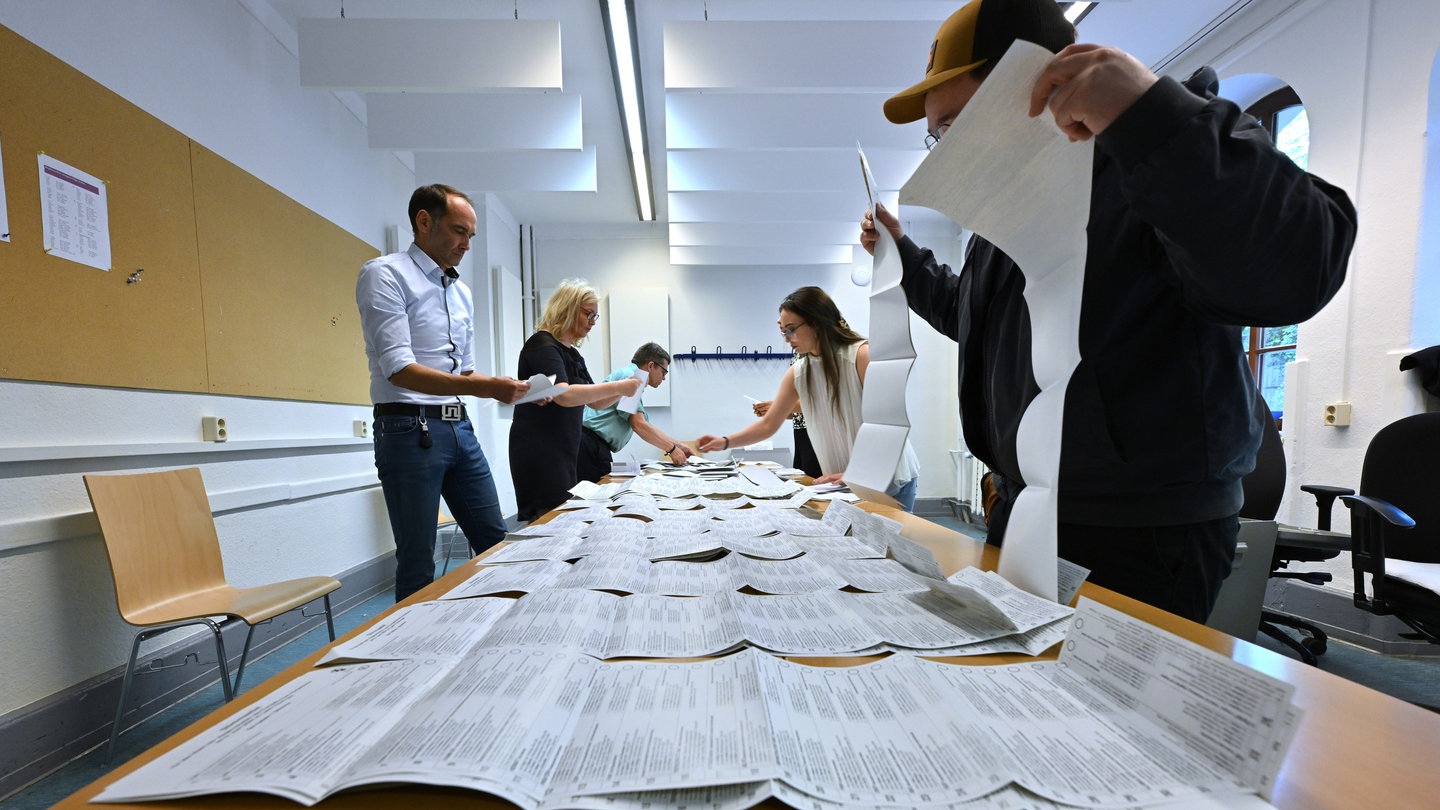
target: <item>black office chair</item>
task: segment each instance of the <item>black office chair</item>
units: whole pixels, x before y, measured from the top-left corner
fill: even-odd
[[[1394,615],[1415,631],[1401,636],[1440,644],[1440,593],[1398,577],[1417,574],[1433,564],[1431,572],[1440,571],[1440,411],[1404,417],[1380,430],[1368,445],[1363,463],[1359,495],[1341,496],[1352,515],[1352,567],[1354,574],[1354,604],[1375,615]],[[1370,588],[1373,595],[1367,595],[1365,573],[1371,576]]]
[[[1350,489],[1318,485],[1302,485],[1301,489],[1315,496],[1320,512],[1315,530],[1279,525],[1272,557],[1270,577],[1296,579],[1317,585],[1330,581],[1333,576],[1327,572],[1284,570],[1294,563],[1309,563],[1332,559],[1348,547],[1348,537],[1330,531],[1330,510],[1337,497],[1354,493]],[[1286,479],[1286,461],[1279,431],[1262,399],[1259,405],[1265,426],[1254,470],[1243,479],[1244,503],[1240,511],[1241,518],[1274,521],[1283,497]],[[1317,656],[1325,652],[1328,638],[1325,632],[1311,622],[1272,610],[1261,610],[1259,630],[1294,651],[1306,664],[1317,665]],[[1283,627],[1298,631],[1300,638],[1290,635]]]

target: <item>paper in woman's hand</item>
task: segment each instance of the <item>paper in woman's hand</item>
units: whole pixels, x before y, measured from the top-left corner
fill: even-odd
[[[560,393],[555,384],[553,375],[537,374],[531,376],[527,381],[530,387],[528,392],[512,404],[524,404],[555,396]]]
[[[618,410],[626,413],[633,414],[639,410],[643,392],[649,379],[649,372],[637,368],[634,374],[634,379],[640,380],[642,384],[635,394],[622,396],[617,403]]]

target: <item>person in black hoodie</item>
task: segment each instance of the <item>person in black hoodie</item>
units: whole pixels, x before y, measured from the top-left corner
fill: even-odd
[[[1061,445],[1058,536],[1060,556],[1091,569],[1090,581],[1199,622],[1206,620],[1234,558],[1243,475],[1253,468],[1262,425],[1253,376],[1240,349],[1240,326],[1282,326],[1307,320],[1326,304],[1341,285],[1355,235],[1356,213],[1345,193],[1302,170],[1277,150],[1259,123],[1220,97],[1215,72],[1203,68],[1184,83],[1157,77],[1135,58],[1117,49],[1074,43],[1075,31],[1052,0],[974,0],[943,23],[932,46],[924,80],[885,102],[886,117],[896,124],[926,118],[931,140],[940,138],[1014,39],[1036,42],[1057,53],[1032,91],[1030,115],[1049,114],[1072,140],[1096,139],[1079,334],[1080,361],[1067,386]],[[1030,364],[1031,332],[1021,271],[1000,249],[976,236],[957,275],[906,237],[893,213],[879,207],[861,221],[861,246],[873,253],[877,220],[896,238],[904,267],[903,284],[910,308],[958,344],[960,414],[967,447],[998,474],[1000,497],[988,528],[994,543],[1003,541],[1010,506],[1024,485],[1014,446],[1020,418],[1038,390]]]

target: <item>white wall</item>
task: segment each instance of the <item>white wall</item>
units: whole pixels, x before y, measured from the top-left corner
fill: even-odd
[[[240,586],[290,576],[337,573],[393,551],[368,443],[352,438],[352,420],[369,418],[365,407],[0,381],[0,564],[0,714],[7,713],[124,664],[132,635],[118,617],[104,551],[93,526],[81,474],[200,465],[215,508],[229,578]],[[0,22],[251,173],[380,249],[386,224],[402,224],[414,174],[391,156],[369,151],[363,126],[331,93],[298,90],[293,43],[282,43],[239,2],[110,2],[0,0]],[[200,443],[200,418],[206,414],[226,417],[232,438],[225,446]]]

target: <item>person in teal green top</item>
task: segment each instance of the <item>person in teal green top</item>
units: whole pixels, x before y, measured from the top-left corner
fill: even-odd
[[[648,421],[643,404],[633,414],[622,411],[617,403],[598,410],[586,406],[583,415],[583,427],[578,456],[578,471],[580,479],[596,482],[610,473],[614,453],[622,450],[636,433],[644,441],[660,449],[674,464],[684,464],[694,451]],[[606,378],[607,382],[630,379],[643,370],[648,376],[648,386],[656,388],[667,378],[672,356],[655,342],[648,342],[637,349],[629,365],[618,368]]]

